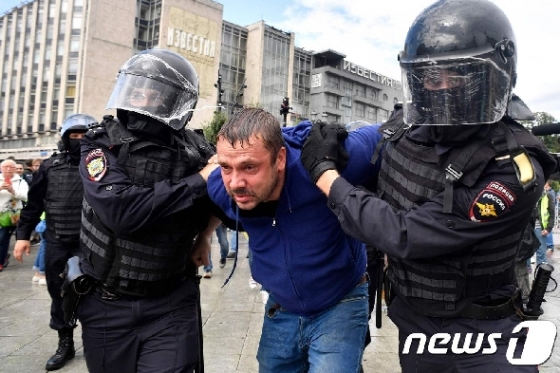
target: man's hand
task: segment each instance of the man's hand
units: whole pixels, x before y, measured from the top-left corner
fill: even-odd
[[[309,173],[314,184],[324,172],[328,170],[333,170],[342,169],[346,166],[348,159],[348,154],[341,145],[340,142],[345,139],[348,135],[347,131],[340,125],[336,123],[331,123],[327,124],[321,123],[314,123],[310,133],[302,149],[300,158],[303,165]]]
[[[192,262],[194,263],[196,267],[202,266],[202,265],[206,266],[210,265],[209,255],[211,250],[211,246],[210,239],[200,234],[193,245],[191,257]]]
[[[25,252],[26,256],[30,256],[30,241],[28,240],[17,240],[15,245],[13,254],[17,261],[22,263],[23,261],[23,253]]]
[[[203,169],[199,171],[199,173],[203,178],[207,183],[209,175],[217,168],[220,167],[217,160],[217,155],[213,155],[208,161],[208,163]]]
[[[14,195],[15,193],[15,192],[11,183],[10,183],[5,182],[1,185],[0,190],[7,190],[10,194]]]
[[[221,223],[221,221],[216,217],[212,215],[209,219],[207,227],[203,231],[198,234],[192,249],[191,259],[194,264],[198,267],[202,265],[209,266],[210,262],[209,255],[211,251],[211,240],[212,234]]]

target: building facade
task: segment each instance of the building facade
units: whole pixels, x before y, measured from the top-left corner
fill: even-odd
[[[285,96],[290,99],[291,113],[287,119],[287,125],[294,125],[304,118],[342,121],[360,120],[379,122],[387,118],[395,100],[401,100],[400,83],[347,61],[343,54],[329,50],[317,53],[295,46],[295,34],[277,29],[261,21],[247,26],[240,26],[223,20],[223,5],[211,0],[49,0],[27,1],[0,16],[0,160],[12,155],[18,159],[46,158],[55,150],[60,126],[66,117],[75,113],[87,113],[101,120],[103,115],[116,113],[104,110],[119,68],[131,56],[143,50],[156,47],[174,50],[187,58],[198,72],[200,80],[198,107],[190,126],[198,129],[210,121],[215,110],[225,110],[229,115],[238,108],[248,106],[261,107],[277,116],[283,122],[278,110]]]

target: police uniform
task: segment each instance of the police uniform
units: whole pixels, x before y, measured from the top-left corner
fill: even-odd
[[[28,196],[28,201],[21,214],[16,233],[17,240],[29,240],[32,232],[40,220],[41,215],[45,210],[47,227],[43,236],[47,243],[45,255],[45,269],[49,294],[52,300],[50,327],[56,331],[70,327],[64,321],[60,291],[62,280],[60,275],[64,270],[66,261],[71,257],[80,253],[79,239],[81,222],[81,210],[83,191],[82,184],[78,170],[78,160],[74,161],[67,153],[56,153],[43,162],[34,177]]]
[[[84,334],[84,346],[88,367],[94,373],[110,367],[115,372],[133,372],[138,367],[157,369],[172,368],[182,371],[192,371],[198,360],[198,319],[197,315],[198,287],[194,279],[196,269],[190,259],[190,251],[194,238],[206,227],[210,211],[210,204],[206,191],[206,183],[198,173],[210,155],[210,147],[200,135],[188,130],[183,131],[169,144],[164,145],[134,136],[118,121],[108,115],[99,127],[91,129],[82,141],[82,164],[80,170],[84,183],[83,223],[81,238],[84,258],[83,269],[98,280],[97,288],[85,298],[78,311]],[[106,328],[110,328],[112,334],[106,335]]]
[[[505,351],[513,327],[521,321],[516,312],[521,300],[517,298],[514,266],[519,243],[545,181],[554,166],[552,159],[542,144],[519,125],[511,121],[493,126],[483,126],[470,144],[457,148],[445,147],[430,141],[429,127],[407,128],[402,121],[402,114],[400,110],[380,129],[397,134],[387,140],[383,153],[378,186],[378,197],[354,187],[340,177],[333,184],[328,199],[346,231],[388,254],[389,262],[388,274],[396,297],[389,309],[389,315],[399,329],[401,364],[405,372],[418,372],[454,366],[460,371],[472,364],[484,364],[486,357],[476,360],[474,355],[462,365],[457,355],[432,355],[424,349],[422,354],[416,353],[418,345],[413,343],[410,354],[402,354],[406,337],[413,333],[425,333],[428,338],[437,333],[503,333],[495,359],[497,365],[512,367],[505,359]],[[535,177],[530,186],[521,184],[511,159],[504,131],[510,131],[516,143],[528,150]],[[446,188],[450,178],[446,168],[463,174],[450,188]],[[533,366],[518,371],[533,371]],[[477,141],[476,152],[470,150]]]
[[[514,33],[507,17],[495,4],[486,0],[440,0],[422,11],[410,27],[399,60],[403,76],[403,104],[380,129],[386,141],[383,150],[379,146],[371,160],[377,162],[380,149],[381,162],[376,195],[354,187],[341,177],[333,181],[328,192],[330,205],[346,232],[386,253],[389,263],[387,274],[394,297],[389,307],[389,316],[399,329],[399,354],[403,372],[484,372],[488,371],[537,372],[537,366],[515,366],[508,361],[506,352],[510,343],[520,352],[526,339],[522,333],[514,340],[511,333],[524,315],[516,283],[515,266],[521,240],[545,181],[555,168],[555,162],[542,143],[507,114],[516,80],[517,47]],[[325,134],[315,131],[314,145],[337,137],[337,133]],[[308,161],[310,174],[319,167]],[[496,339],[488,337],[493,333],[500,334]],[[328,157],[337,157],[336,151]]]
[[[50,371],[62,368],[66,362],[75,356],[73,337],[74,324],[69,323],[65,320],[61,292],[63,281],[61,274],[65,269],[65,264],[69,258],[80,254],[80,246],[79,239],[81,223],[81,208],[83,196],[83,187],[78,169],[80,157],[80,139],[70,134],[83,134],[89,126],[96,122],[95,118],[85,114],[74,114],[66,118],[61,128],[60,153],[56,153],[50,158],[43,162],[33,180],[29,194],[28,203],[22,212],[21,217],[17,230],[17,241],[14,250],[16,257],[21,254],[26,245],[18,240],[28,241],[32,231],[37,224],[44,210],[46,217],[46,230],[43,235],[46,242],[45,255],[45,271],[48,290],[52,301],[50,327],[58,331],[58,347],[54,355],[50,357],[46,364],[46,370]]]

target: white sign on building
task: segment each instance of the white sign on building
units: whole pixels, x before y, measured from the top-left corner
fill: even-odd
[[[314,88],[321,87],[322,75],[323,74],[319,73],[317,74],[313,74],[311,77],[311,88]]]

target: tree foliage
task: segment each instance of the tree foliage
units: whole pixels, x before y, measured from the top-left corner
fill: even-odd
[[[227,115],[225,111],[218,111],[215,112],[211,121],[207,122],[203,125],[203,132],[206,139],[213,144],[216,144],[217,136],[221,128],[227,119]]]
[[[560,153],[560,134],[553,134],[555,135],[542,136],[538,136],[544,143],[548,150],[553,153]],[[526,126],[529,128],[540,125],[552,123],[556,123],[557,121],[553,116],[548,113],[544,112],[535,112],[534,114],[536,119],[532,124],[531,126]]]

